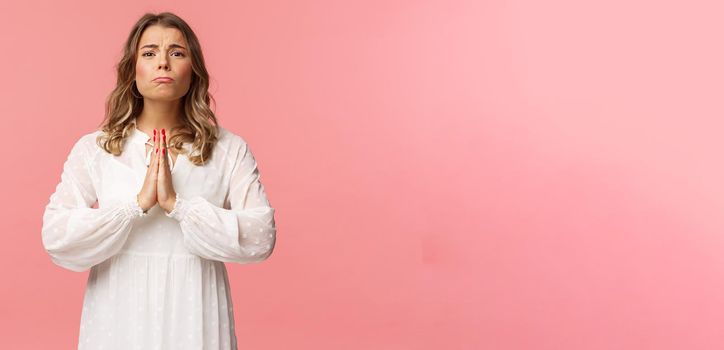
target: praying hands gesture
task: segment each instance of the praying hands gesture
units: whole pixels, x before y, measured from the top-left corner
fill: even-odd
[[[176,193],[173,188],[171,172],[168,163],[167,155],[168,151],[166,141],[165,129],[161,129],[160,135],[154,128],[153,133],[153,148],[151,152],[151,160],[147,170],[143,186],[140,193],[136,196],[138,204],[144,212],[153,207],[156,203],[168,213],[172,211],[175,206],[176,200]]]

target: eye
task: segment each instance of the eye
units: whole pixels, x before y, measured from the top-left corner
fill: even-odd
[[[184,57],[185,55],[180,51],[177,51],[173,53],[177,53],[181,55],[176,57]]]
[[[150,51],[147,51],[143,53],[142,56],[146,56],[146,54],[150,53],[154,53]]]

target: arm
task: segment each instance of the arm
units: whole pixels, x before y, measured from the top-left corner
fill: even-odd
[[[194,254],[207,259],[244,264],[261,262],[271,254],[275,245],[276,233],[274,210],[267,199],[254,156],[246,143],[241,141],[231,173],[229,195],[230,209],[222,208],[211,203],[201,196],[187,198],[177,195],[174,209],[166,215],[175,219],[179,222],[186,248]]]
[[[97,199],[89,169],[89,159],[91,155],[94,135],[84,135],[76,142],[63,166],[61,179],[44,211],[41,233],[43,246],[55,264],[73,271],[80,272],[104,261],[118,252],[124,244],[136,218],[145,215],[134,198],[111,206],[100,208],[91,208]]]

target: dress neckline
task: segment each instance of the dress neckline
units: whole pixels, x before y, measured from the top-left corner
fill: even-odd
[[[131,130],[130,136],[130,140],[145,145],[147,141],[153,142],[152,135],[149,135],[141,130],[137,128],[137,125],[135,119],[131,122],[133,126]],[[186,151],[190,151],[191,144],[187,142],[182,143],[182,148],[186,150]]]
[[[151,144],[153,141],[152,136],[147,134],[138,128],[135,119],[132,122],[133,126],[129,137],[130,141],[139,145],[143,151],[144,162],[147,167],[150,160],[151,150],[146,150],[146,142],[150,140]],[[172,174],[175,174],[180,165],[182,168],[187,162],[187,155],[182,153],[177,153],[175,162],[170,154],[167,155]],[[182,147],[188,152],[190,152],[192,147],[191,143],[182,143]]]

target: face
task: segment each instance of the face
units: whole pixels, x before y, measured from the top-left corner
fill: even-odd
[[[187,93],[190,86],[192,74],[192,63],[186,42],[181,32],[175,28],[168,28],[157,25],[146,27],[139,41],[137,52],[135,71],[136,85],[144,99],[163,101],[171,101],[179,99]],[[162,76],[171,78],[172,80],[153,80]]]

